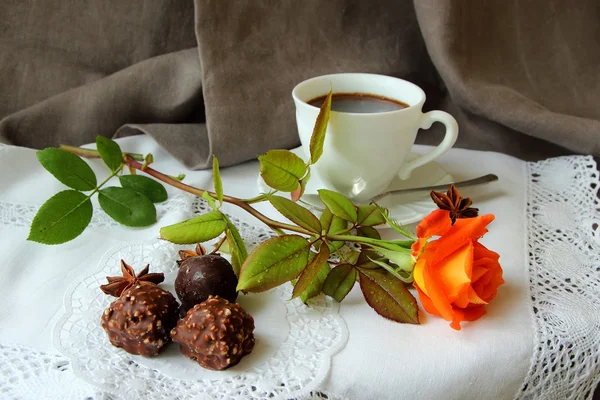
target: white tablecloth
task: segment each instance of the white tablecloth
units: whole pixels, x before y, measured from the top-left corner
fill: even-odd
[[[501,154],[453,149],[438,160],[458,181],[489,172],[497,174],[501,180],[488,186],[465,189],[481,212],[497,215],[482,243],[500,254],[505,282],[483,318],[473,323],[464,323],[461,332],[453,331],[445,320],[427,314],[421,326],[397,324],[379,317],[366,303],[356,286],[337,311],[347,326],[347,341],[336,354],[321,358],[319,370],[308,378],[314,388],[334,399],[436,399],[589,398],[600,377],[600,214],[596,197],[598,175],[591,157],[568,157],[530,164]],[[2,298],[0,320],[0,398],[27,398],[23,393],[33,393],[36,398],[103,398],[104,389],[82,379],[68,358],[54,347],[52,335],[56,322],[64,312],[63,296],[73,281],[98,272],[98,262],[113,246],[138,240],[157,240],[159,227],[185,218],[187,210],[165,209],[157,224],[140,230],[115,226],[100,212],[95,211],[93,223],[78,239],[60,246],[46,246],[26,241],[30,222],[40,204],[64,187],[37,163],[34,150],[6,146],[0,148],[0,287]],[[187,171],[150,138],[141,136],[118,140],[124,151],[154,154],[154,168],[174,176],[185,171],[187,183],[204,188],[213,187],[210,171]],[[252,162],[221,170],[226,194],[247,198],[257,194],[258,163]],[[230,206],[225,211],[253,226],[261,223]],[[146,398],[141,391],[109,394],[114,398]],[[99,176],[107,173],[100,160],[90,160],[90,164]],[[258,204],[257,209],[274,218],[279,218],[268,204]],[[167,188],[172,199],[181,194],[177,189]],[[416,146],[416,153],[427,148]]]

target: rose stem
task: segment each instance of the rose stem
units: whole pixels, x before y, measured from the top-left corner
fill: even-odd
[[[90,158],[102,158],[97,150],[83,148],[72,146],[61,144],[58,148],[72,153],[73,153],[81,157]],[[144,161],[144,155],[137,153],[125,153],[135,160],[140,161]]]
[[[224,234],[220,239],[215,245],[214,249],[212,250],[210,254],[215,254],[221,247],[227,238],[226,234],[225,236]]]
[[[217,197],[215,193],[194,187],[174,179],[148,166],[143,168],[142,164],[133,159],[128,155],[126,155],[125,160],[126,165],[146,173],[163,182],[177,188],[200,197],[206,192],[213,197]],[[223,197],[223,201],[237,206],[243,209],[273,229],[283,229],[309,235],[312,235],[313,233],[301,227],[279,222],[271,219],[267,217],[242,200],[232,196],[224,195]]]

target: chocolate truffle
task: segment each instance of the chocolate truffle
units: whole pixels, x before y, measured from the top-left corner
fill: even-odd
[[[186,311],[195,305],[207,300],[210,295],[218,296],[227,300],[233,303],[237,298],[237,293],[236,288],[238,281],[231,264],[225,259],[219,255],[215,254],[197,256],[186,258],[181,261],[178,274],[175,283],[175,290],[179,299],[182,303],[183,310]]]
[[[225,299],[219,297],[211,296],[204,302],[196,305],[188,311],[185,317],[178,322],[176,327],[171,331],[172,340],[180,345],[180,351],[187,357],[197,362],[204,368],[215,370],[224,370],[239,363],[242,357],[251,352],[255,343],[253,332],[254,328],[254,320],[240,305],[231,303]]]
[[[103,313],[101,319],[101,325],[108,335],[110,341],[114,346],[122,348],[128,353],[146,356],[156,356],[170,340],[170,330],[175,326],[178,316],[178,304],[174,296],[169,292],[157,286],[154,282],[161,282],[164,278],[163,274],[147,274],[148,266],[138,276],[134,275],[133,269],[122,261],[123,277],[111,277],[107,278],[110,283],[101,287],[104,292],[118,297]]]

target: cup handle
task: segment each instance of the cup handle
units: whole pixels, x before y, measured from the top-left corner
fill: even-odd
[[[413,170],[439,157],[454,145],[458,136],[458,125],[455,119],[449,114],[443,111],[435,110],[424,114],[420,127],[423,129],[429,129],[434,122],[440,122],[444,124],[446,128],[445,136],[442,142],[435,148],[429,152],[415,159],[410,161],[403,165],[398,173],[399,179],[408,179]]]

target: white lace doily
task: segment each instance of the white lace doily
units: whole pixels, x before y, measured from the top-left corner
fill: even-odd
[[[65,313],[55,327],[54,342],[59,351],[70,358],[75,374],[87,382],[106,392],[119,394],[128,399],[214,399],[243,399],[290,398],[307,396],[318,387],[328,373],[332,355],[341,349],[347,340],[347,328],[337,312],[337,302],[325,297],[316,298],[308,307],[298,300],[291,301],[291,287],[283,286],[266,294],[240,297],[239,301],[255,318],[257,344],[255,350],[231,370],[221,372],[207,371],[178,353],[176,344],[163,355],[150,359],[130,355],[110,345],[99,322],[101,314],[113,299],[99,291],[99,285],[105,283],[106,275],[118,275],[120,258],[137,267],[150,263],[152,271],[164,272],[168,282],[174,279],[178,247],[168,242],[155,240],[146,242],[124,243],[107,252],[99,264],[98,273],[77,280],[65,295]],[[255,244],[259,239],[255,236],[250,242]]]
[[[20,345],[0,345],[0,399],[28,400],[43,398],[47,400],[81,399],[108,400],[106,396],[98,392],[74,375],[69,361],[63,356],[48,353]]]
[[[528,163],[527,214],[526,228],[528,233],[526,253],[529,257],[529,275],[534,319],[537,330],[537,339],[529,373],[520,392],[515,397],[521,399],[591,399],[594,391],[600,380],[600,230],[599,175],[593,158],[579,156],[557,158],[535,163]]]
[[[108,400],[129,399],[128,397],[99,391],[93,386],[75,376],[69,359],[62,355],[42,351],[21,345],[0,345],[0,399],[23,400],[43,399],[48,400]],[[344,397],[320,390],[309,393],[301,398],[289,400],[350,400]]]

